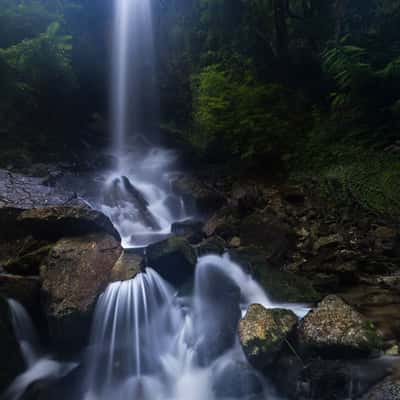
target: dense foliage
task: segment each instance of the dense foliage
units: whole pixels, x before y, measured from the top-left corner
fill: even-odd
[[[290,175],[318,175],[324,181],[333,175],[340,180],[345,192],[376,209],[389,208],[375,196],[373,200],[366,199],[374,192],[385,193],[397,182],[397,174],[390,171],[398,165],[400,149],[400,0],[153,0],[157,35],[162,127],[186,142],[198,156],[241,166],[263,166],[267,158],[278,157]],[[45,143],[79,139],[95,112],[107,118],[108,61],[110,56],[111,0],[0,0],[0,126],[3,141],[15,141],[16,135]],[[388,173],[390,186],[377,176]],[[371,190],[354,190],[355,186],[366,188],[370,184]]]

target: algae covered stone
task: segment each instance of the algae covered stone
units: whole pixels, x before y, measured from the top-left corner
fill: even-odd
[[[281,350],[298,321],[297,317],[292,311],[284,309],[267,309],[259,304],[252,304],[248,309],[246,314],[239,324],[239,339],[246,356],[251,364],[258,368],[262,368],[272,363]]]
[[[299,325],[299,342],[302,347],[314,350],[323,355],[342,356],[350,356],[359,355],[363,353],[369,354],[380,347],[380,336],[373,324],[339,297],[335,295],[331,295],[324,298],[313,311],[306,315]]]

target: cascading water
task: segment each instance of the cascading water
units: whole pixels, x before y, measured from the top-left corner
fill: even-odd
[[[152,0],[115,0],[115,9],[113,43],[111,101],[111,128],[113,135],[113,154],[117,161],[117,168],[107,174],[101,208],[110,218],[121,234],[124,247],[142,247],[169,234],[173,222],[186,217],[182,201],[172,193],[170,186],[171,173],[175,160],[174,153],[152,145],[151,141],[158,138],[158,103],[152,20]]]
[[[27,368],[25,372],[18,376],[4,394],[3,397],[6,400],[16,400],[20,399],[31,385],[38,381],[54,381],[61,378],[69,373],[75,368],[77,364],[71,363],[61,363],[45,355],[41,347],[32,322],[29,316],[23,306],[13,299],[9,299],[8,302],[15,335],[20,347],[22,357],[25,363]]]
[[[140,274],[134,280],[112,283],[99,299],[97,304],[89,349],[84,364],[84,378],[74,398],[86,400],[124,400],[128,398],[147,400],[216,400],[238,399],[245,400],[278,399],[263,378],[248,365],[235,334],[237,322],[241,312],[252,302],[262,303],[271,307],[276,306],[270,302],[260,286],[227,257],[205,256],[198,261],[193,297],[182,297],[151,268]],[[306,309],[296,309],[301,315]]]
[[[77,375],[68,386],[68,395],[57,394],[58,398],[68,400],[224,400],[233,399],[245,400],[278,399],[267,383],[247,362],[237,338],[236,331],[238,320],[251,303],[260,303],[268,307],[280,306],[271,302],[258,284],[228,257],[209,255],[199,259],[196,269],[193,295],[181,296],[150,267],[130,281],[112,283],[99,298],[96,306],[89,346],[79,366]],[[182,200],[171,193],[170,181],[175,159],[173,153],[149,144],[149,136],[154,138],[158,126],[155,83],[154,43],[151,20],[151,0],[115,0],[115,17],[112,100],[113,153],[118,161],[116,168],[106,174],[102,199],[96,203],[110,218],[122,236],[124,247],[143,247],[169,234],[172,222],[187,218]],[[14,316],[16,334],[26,357],[28,370],[18,377],[6,393],[6,399],[18,400],[33,382],[61,378],[77,366],[58,363],[32,347],[33,340],[26,340],[26,333],[34,331],[22,307],[10,300]],[[307,310],[299,306],[284,305],[303,316]]]

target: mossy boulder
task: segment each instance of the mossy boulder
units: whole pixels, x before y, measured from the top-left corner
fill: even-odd
[[[339,297],[335,295],[331,295],[324,298],[315,309],[310,312],[300,323],[298,331],[298,337],[300,348],[304,351],[310,351],[329,358],[334,358],[341,357],[350,358],[355,356],[368,355],[381,348],[381,339],[380,335],[373,324]]]
[[[111,236],[105,233],[94,233],[83,236],[60,239],[54,246],[39,272],[43,281],[42,290],[42,299],[49,326],[50,333],[54,341],[71,348],[80,347],[84,342],[90,326],[91,315],[97,298],[111,280],[111,272],[122,251],[120,244]]]
[[[298,321],[297,317],[292,311],[284,309],[267,309],[259,304],[251,304],[244,318],[240,321],[238,330],[240,342],[246,356],[251,364],[258,368],[262,368],[273,363],[291,334]]]
[[[171,283],[176,285],[180,285],[193,275],[197,260],[197,255],[195,250],[186,239],[178,237],[170,237],[170,238],[148,246],[146,254],[147,258],[147,266],[154,269],[165,279]]]
[[[15,336],[11,320],[11,315],[7,301],[2,297],[0,297],[0,351],[2,363],[0,370],[0,395],[7,387],[17,375],[23,371],[24,367],[24,362],[20,350],[20,348]]]

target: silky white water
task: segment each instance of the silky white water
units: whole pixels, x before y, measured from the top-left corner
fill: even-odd
[[[44,353],[40,345],[39,339],[35,331],[32,321],[23,306],[13,299],[9,299],[8,303],[11,315],[12,322],[16,338],[20,347],[22,357],[26,367],[26,371],[17,377],[4,394],[2,398],[6,400],[17,400],[21,398],[32,384],[36,382],[45,381],[49,382],[58,380],[72,371],[78,365],[74,363],[65,363],[59,362]]]
[[[270,302],[260,286],[227,257],[211,256],[201,257],[197,265],[193,295],[181,296],[150,267],[133,280],[111,284],[100,297],[96,307],[89,349],[83,363],[84,377],[75,394],[75,399],[92,400],[124,400],[128,398],[144,400],[181,400],[274,399],[278,398],[262,376],[248,364],[239,344],[236,333],[237,322],[250,303],[256,302],[271,307],[278,306]]]
[[[182,200],[172,193],[170,182],[175,163],[174,153],[153,145],[158,139],[159,134],[158,105],[159,97],[157,91],[154,37],[152,23],[152,0],[114,0],[115,10],[113,29],[113,42],[111,92],[111,113],[112,153],[116,160],[115,167],[106,174],[101,210],[110,218],[121,234],[124,247],[141,247],[158,240],[171,232],[171,223],[187,217]]]
[[[246,400],[279,399],[264,378],[249,365],[241,349],[236,332],[238,320],[251,303],[259,303],[269,308],[281,306],[271,302],[258,284],[227,256],[208,255],[200,258],[197,265],[193,293],[187,296],[180,295],[150,267],[133,280],[112,283],[99,298],[96,306],[89,345],[82,358],[75,363],[60,363],[42,353],[31,321],[23,307],[10,299],[16,335],[27,363],[27,370],[15,380],[7,392],[5,399],[19,400],[33,382],[55,381],[63,377],[79,366],[79,377],[69,389],[69,397],[60,397],[69,400],[124,400],[128,398],[144,400],[220,400],[235,399]],[[296,305],[292,310],[302,317],[309,309]]]
[[[76,376],[68,384],[68,394],[63,395],[65,385],[57,393],[57,398],[64,400],[273,400],[278,398],[266,380],[248,364],[239,344],[236,332],[238,321],[251,303],[260,303],[267,307],[280,306],[271,302],[258,284],[227,256],[208,255],[200,258],[197,264],[192,292],[184,296],[162,279],[149,265],[145,272],[128,281],[112,283],[98,299],[95,310],[89,346],[75,363],[60,363],[45,355],[36,341],[32,325],[23,307],[10,300],[15,322],[15,331],[27,364],[27,370],[14,381],[6,394],[7,400],[19,400],[34,382],[56,381],[72,374]],[[158,134],[157,99],[151,0],[114,0],[115,5],[111,102],[111,127],[113,138],[112,153],[118,163],[107,173],[98,205],[120,231],[123,247],[143,247],[170,234],[172,222],[188,218],[182,199],[171,191],[171,181],[176,162],[174,153],[150,144]],[[286,305],[302,317],[307,311],[305,307]]]

